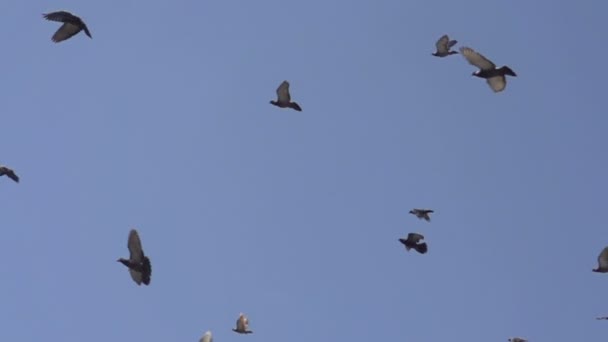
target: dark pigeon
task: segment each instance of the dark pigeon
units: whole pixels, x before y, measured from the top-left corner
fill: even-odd
[[[399,240],[405,247],[408,252],[411,248],[415,249],[418,253],[423,254],[427,253],[428,250],[427,245],[425,242],[421,243],[418,242],[423,239],[424,239],[424,236],[420,234],[416,233],[409,233],[407,239],[401,238]]]
[[[598,320],[608,320],[608,316],[604,316],[600,317],[595,318]]]
[[[148,285],[150,284],[151,276],[151,264],[149,258],[145,256],[137,230],[133,229],[129,232],[128,247],[130,254],[129,259],[120,258],[117,261],[128,267],[130,275],[137,285],[143,284]]]
[[[13,170],[5,166],[0,166],[0,176],[6,176],[13,180],[13,181],[17,183],[19,182],[19,178]]]
[[[289,90],[289,82],[283,81],[277,89],[276,91],[277,95],[277,101],[271,100],[270,103],[281,108],[291,108],[297,111],[302,111],[301,107],[295,102],[291,102],[291,98]]]
[[[592,270],[593,272],[604,273],[608,273],[608,247],[605,247],[599,255],[597,259],[598,261],[598,266],[597,268]]]
[[[450,51],[450,48],[454,46],[457,42],[456,40],[449,40],[449,39],[448,35],[442,35],[436,43],[436,52],[431,54],[434,56],[439,57],[445,57],[454,54],[458,54],[458,52],[456,51]]]
[[[239,317],[236,322],[236,329],[232,329],[233,331],[238,333],[241,334],[249,334],[253,333],[252,331],[248,330],[249,322],[248,318],[242,313],[240,313]]]
[[[427,209],[417,209],[415,208],[411,210],[410,209],[409,213],[414,215],[420,219],[425,219],[426,221],[430,221],[430,217],[429,214],[434,212],[433,210]]]
[[[503,66],[497,69],[495,64],[485,57],[472,49],[467,47],[461,47],[460,50],[461,53],[471,65],[477,66],[480,70],[474,72],[472,75],[478,77],[486,79],[487,83],[494,92],[499,92],[504,90],[506,86],[506,75],[515,77],[517,76],[514,71],[507,66]]]
[[[522,338],[516,337],[512,338],[509,338],[508,341],[511,342],[527,342],[528,340]]]
[[[52,37],[52,42],[58,43],[68,39],[79,33],[80,31],[84,30],[85,34],[90,38],[92,38],[91,34],[86,25],[82,20],[82,19],[66,11],[58,11],[42,15],[47,20],[51,21],[62,22],[63,24],[54,34]]]

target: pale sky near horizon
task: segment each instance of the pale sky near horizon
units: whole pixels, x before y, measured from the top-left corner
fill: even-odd
[[[608,323],[594,318],[608,315],[608,275],[591,272],[597,265],[597,255],[608,243],[608,230],[600,219],[606,208],[608,121],[604,103],[606,3],[598,1],[403,1],[399,0],[219,1],[4,1],[0,5],[3,42],[0,107],[2,113],[0,163],[12,167],[22,179],[19,184],[0,177],[2,236],[0,240],[0,341],[175,341],[196,341],[209,329],[217,342],[381,341],[385,342],[504,341],[517,335],[533,342],[606,342]],[[510,77],[505,92],[494,94],[461,55],[431,57],[436,40],[445,33],[497,63],[510,66],[519,77]],[[128,256],[127,238],[130,228],[137,228],[153,267],[151,286],[137,286],[117,259]],[[64,9],[83,17],[94,39],[81,34],[56,45],[49,39],[61,24],[44,20],[41,14]],[[302,113],[269,105],[281,81],[290,81],[292,98],[301,105]],[[406,251],[397,240],[411,232],[424,234],[430,250],[424,255]],[[231,331],[240,311],[249,315],[252,335],[238,335]],[[407,213],[414,207],[435,209],[430,224]]]

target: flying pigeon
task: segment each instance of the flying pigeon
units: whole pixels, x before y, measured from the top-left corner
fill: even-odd
[[[454,46],[457,42],[456,40],[449,40],[449,39],[448,35],[444,35],[438,39],[436,43],[436,52],[431,54],[434,56],[439,57],[445,57],[454,54],[458,54],[458,52],[456,51],[450,51],[450,48]]]
[[[430,217],[429,214],[434,212],[433,210],[427,209],[417,209],[415,208],[411,210],[410,209],[409,213],[414,215],[420,219],[425,219],[426,221],[430,221]]]
[[[62,22],[63,24],[54,34],[52,37],[52,42],[58,43],[68,39],[80,32],[82,29],[89,38],[92,38],[91,34],[86,25],[80,18],[67,11],[57,11],[51,13],[43,14],[43,16],[46,20],[53,21]]]
[[[288,81],[283,81],[277,89],[276,91],[277,95],[277,101],[271,100],[270,103],[281,108],[291,108],[297,111],[302,111],[301,107],[295,102],[291,102],[291,98],[289,90],[289,86],[290,86]]]
[[[15,182],[19,183],[19,178],[12,169],[9,168],[5,166],[0,166],[0,176],[5,176],[5,175],[11,179]]]
[[[207,331],[201,338],[199,341],[200,342],[213,342],[213,339],[211,331]]]
[[[233,331],[238,333],[241,334],[248,334],[253,333],[252,331],[248,330],[249,321],[247,317],[242,313],[240,313],[239,317],[236,322],[236,329],[232,329]]]
[[[526,341],[528,340],[517,337],[513,337],[515,338],[509,338],[508,341],[511,342],[528,342]]]
[[[608,273],[608,247],[605,247],[599,255],[597,259],[598,261],[598,266],[597,268],[592,270],[594,272],[604,273]]]
[[[121,258],[117,260],[129,268],[129,272],[133,280],[138,285],[144,284],[149,285],[150,284],[151,270],[151,264],[149,258],[145,256],[137,230],[133,229],[129,232],[128,247],[130,254],[129,259]]]
[[[427,245],[425,242],[421,243],[417,243],[421,240],[424,239],[424,236],[420,234],[416,233],[409,233],[407,239],[401,238],[399,240],[405,247],[407,251],[408,251],[413,248],[419,253],[421,254],[425,254],[428,250]]]
[[[468,47],[461,47],[460,50],[461,53],[471,65],[478,67],[480,69],[471,75],[486,79],[487,83],[494,92],[499,92],[505,89],[506,85],[506,79],[505,75],[516,77],[517,76],[514,71],[507,66],[503,66],[500,68],[496,68],[496,65],[488,59],[479,53]]]
[[[595,319],[600,320],[608,320],[608,316],[604,316],[602,317],[598,317]]]

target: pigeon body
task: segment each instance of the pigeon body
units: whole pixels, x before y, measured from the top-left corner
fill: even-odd
[[[291,108],[297,111],[302,111],[301,107],[295,102],[291,102],[291,98],[289,90],[289,86],[290,86],[288,81],[283,81],[277,89],[276,91],[277,95],[277,101],[271,100],[270,103],[281,108]]]
[[[597,268],[592,270],[593,272],[604,273],[608,273],[608,247],[605,247],[599,255],[597,259],[598,263],[598,267]]]
[[[516,337],[514,338],[509,338],[508,341],[511,342],[527,342],[527,340],[522,338]]]
[[[19,178],[13,170],[5,166],[0,166],[0,176],[6,176],[13,180],[13,181],[17,183],[19,182]]]
[[[137,230],[133,229],[129,232],[128,247],[130,254],[129,259],[120,258],[117,261],[128,267],[131,276],[134,282],[138,285],[144,284],[149,286],[151,279],[151,264],[149,258],[145,256]]]
[[[434,212],[433,210],[429,209],[417,209],[415,208],[411,210],[410,209],[409,213],[414,215],[420,219],[425,219],[426,221],[430,221],[430,217],[429,214]]]
[[[247,317],[242,313],[240,313],[239,317],[236,322],[236,329],[232,329],[233,331],[238,333],[241,334],[249,334],[253,333],[252,331],[248,330],[249,328],[249,321]]]
[[[58,11],[42,15],[47,20],[51,21],[62,22],[63,24],[54,34],[51,38],[53,42],[58,43],[68,39],[79,33],[80,31],[84,30],[85,34],[90,38],[92,38],[91,34],[86,25],[80,17],[76,16],[69,12],[65,11]]]
[[[456,51],[450,51],[450,48],[454,46],[457,42],[456,40],[449,40],[449,39],[448,35],[442,35],[444,36],[440,37],[436,43],[436,52],[432,53],[433,56],[440,57],[445,57],[454,54],[458,54],[458,52]]]
[[[415,249],[418,253],[423,254],[427,253],[428,249],[428,247],[426,243],[425,242],[421,243],[418,242],[423,239],[424,239],[424,236],[420,234],[416,233],[409,233],[407,239],[401,238],[399,240],[405,247],[408,252],[411,248]]]
[[[199,341],[200,342],[213,342],[213,339],[211,331],[207,331],[201,338]]]
[[[500,68],[496,68],[496,65],[491,61],[479,53],[468,47],[461,47],[460,52],[470,64],[481,69],[473,73],[474,76],[486,79],[487,83],[491,89],[495,92],[503,91],[506,87],[506,75],[515,77],[517,76],[514,71],[507,66],[503,66]]]
[[[598,317],[595,319],[600,320],[608,320],[608,316],[604,316],[602,317]]]

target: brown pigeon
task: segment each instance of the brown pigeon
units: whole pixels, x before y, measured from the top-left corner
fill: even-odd
[[[13,180],[13,181],[17,183],[19,182],[19,178],[12,169],[9,168],[5,166],[0,166],[0,176],[6,176]]]
[[[450,48],[454,46],[457,42],[456,40],[449,40],[449,39],[448,35],[442,35],[436,43],[436,52],[431,54],[434,56],[441,57],[445,57],[454,54],[458,54],[458,52],[456,51],[450,51]]]
[[[434,213],[434,211],[429,209],[417,209],[415,208],[411,210],[410,209],[409,213],[414,215],[420,219],[425,219],[426,221],[430,221],[430,217],[429,215],[430,213]]]
[[[89,38],[92,38],[91,34],[86,25],[80,18],[67,11],[57,11],[51,13],[43,14],[43,16],[46,20],[53,21],[62,22],[63,24],[54,34],[52,37],[52,42],[58,43],[68,39],[80,32],[82,29]]]
[[[232,329],[233,331],[238,333],[241,334],[249,334],[253,333],[252,331],[248,330],[249,322],[248,318],[242,313],[240,313],[239,317],[236,322],[236,329]]]
[[[427,245],[425,242],[421,243],[417,243],[421,240],[424,239],[424,236],[420,234],[416,233],[409,233],[407,239],[401,238],[399,240],[405,247],[408,252],[411,248],[415,249],[418,253],[423,254],[427,253],[428,250]]]
[[[137,230],[133,229],[129,232],[128,247],[130,254],[129,259],[120,258],[117,261],[128,267],[131,276],[134,282],[138,285],[144,284],[149,286],[151,278],[151,264],[149,258],[145,256]]]
[[[291,102],[291,98],[289,90],[289,86],[290,86],[288,81],[283,81],[277,89],[276,91],[277,95],[277,101],[271,100],[270,103],[281,108],[291,108],[297,111],[302,111],[301,107],[295,102]]]
[[[597,259],[598,261],[598,266],[597,268],[592,270],[594,272],[604,273],[608,273],[608,247],[605,247],[599,255]]]
[[[480,70],[474,72],[472,75],[478,77],[486,79],[487,83],[494,92],[499,92],[504,90],[506,86],[506,75],[515,77],[517,76],[514,71],[507,66],[503,66],[500,68],[496,68],[496,65],[491,61],[479,53],[468,47],[461,47],[460,52],[470,64],[479,68]]]

